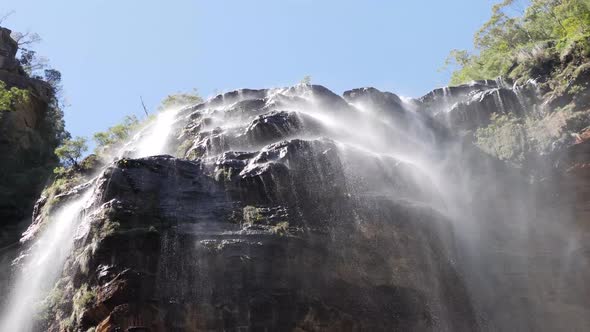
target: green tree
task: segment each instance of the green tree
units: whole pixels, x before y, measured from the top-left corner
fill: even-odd
[[[558,51],[575,42],[583,42],[587,48],[588,38],[590,31],[590,0],[531,0],[529,6],[524,10],[519,10],[517,0],[505,0],[493,6],[491,18],[477,31],[474,37],[474,53],[463,50],[452,50],[444,66],[453,66],[458,69],[452,73],[451,84],[460,84],[471,80],[486,79],[493,79],[502,75],[508,75],[521,62],[527,62],[527,58],[535,57],[537,52],[531,52],[536,48],[544,48],[551,44],[558,45]]]
[[[16,87],[7,88],[5,83],[2,81],[0,81],[0,111],[14,111],[17,104],[26,103],[29,99],[29,91],[25,89],[20,89]]]
[[[77,137],[74,139],[66,139],[62,144],[62,145],[55,149],[55,153],[61,161],[62,165],[67,166],[71,166],[78,167],[78,162],[83,153],[88,150],[86,138],[82,137]]]
[[[302,84],[306,85],[310,85],[312,80],[312,77],[309,75],[305,75],[307,76],[304,76],[300,82]]]
[[[128,138],[131,133],[139,126],[139,121],[135,115],[125,117],[122,123],[116,125],[111,127],[106,131],[102,132],[98,132],[94,134],[93,138],[99,148],[112,145],[117,144]]]
[[[47,58],[38,55],[32,48],[33,46],[41,41],[41,37],[36,33],[27,32],[23,33],[14,31],[11,35],[18,45],[17,61],[18,61],[23,73],[33,78],[44,80],[52,86],[53,92],[48,104],[46,115],[40,123],[42,131],[48,133],[51,145],[58,146],[65,140],[70,138],[70,134],[65,129],[64,114],[62,109],[63,105],[63,100],[61,97],[62,88],[61,83],[61,73],[57,70],[49,67]],[[24,97],[24,91],[19,91],[16,99],[11,97],[11,103]],[[0,18],[0,20],[4,20],[14,13],[13,10]],[[11,88],[11,93],[14,97],[15,88]],[[4,94],[4,98],[0,97],[5,102],[8,100]],[[0,91],[3,90],[0,86]]]
[[[180,107],[197,104],[203,102],[203,100],[198,93],[197,89],[193,89],[193,91],[185,93],[181,92],[169,95],[163,100],[158,108],[159,110],[163,110],[169,108]]]

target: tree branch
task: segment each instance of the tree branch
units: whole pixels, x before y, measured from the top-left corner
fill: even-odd
[[[148,112],[147,107],[146,107],[144,102],[142,96],[140,96],[141,103],[144,111],[146,115],[146,117],[149,117],[149,113]]]
[[[10,11],[1,17],[0,18],[0,25],[9,17],[16,12],[13,10]]]

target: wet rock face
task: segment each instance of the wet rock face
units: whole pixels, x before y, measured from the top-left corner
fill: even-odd
[[[0,110],[0,174],[0,249],[0,292],[4,293],[4,288],[10,275],[10,261],[17,256],[19,247],[17,242],[31,221],[31,216],[35,203],[58,161],[54,153],[57,143],[54,135],[48,127],[49,118],[47,114],[48,107],[46,101],[37,94],[32,94],[27,103],[19,103],[14,111],[8,111]],[[28,82],[25,88],[33,88],[34,80],[0,70],[0,80],[11,86],[10,82],[4,81],[4,76],[8,75],[16,77],[21,81]]]
[[[435,89],[413,102],[424,112],[434,115],[438,122],[444,124],[453,131],[464,130],[472,130],[487,126],[490,122],[491,114],[511,114],[517,116],[524,115],[526,107],[531,107],[536,102],[534,92],[527,86],[517,88],[512,86],[512,82],[500,80],[495,81],[491,80],[475,81],[470,84]]]
[[[476,317],[463,282],[453,262],[453,238],[449,221],[429,205],[435,198],[425,185],[424,174],[408,162],[343,144],[334,139],[350,135],[332,118],[355,120],[359,110],[322,86],[300,86],[276,90],[240,90],[178,112],[177,157],[159,156],[137,159],[122,159],[107,168],[100,177],[94,208],[86,232],[76,240],[76,252],[66,265],[66,283],[74,290],[88,286],[94,299],[82,307],[72,304],[75,326],[84,329],[96,326],[96,331],[162,331],[251,330],[287,331],[296,330],[325,331],[360,330],[383,331],[476,331]],[[383,111],[389,111],[389,101],[399,100],[377,91],[363,90],[354,96],[375,104],[383,103]],[[57,329],[60,320],[46,322],[49,329]],[[411,114],[410,110],[399,108],[397,112]]]
[[[396,112],[405,112],[402,100],[395,94],[388,92],[383,92],[371,87],[369,88],[362,88],[345,91],[343,96],[347,102],[354,104],[358,103],[361,104],[365,104],[367,108],[375,110],[382,113],[389,111]]]
[[[483,81],[458,87],[438,89],[412,102],[373,88],[354,89],[340,97],[322,86],[301,85],[283,89],[233,91],[179,111],[173,125],[170,150],[176,154],[115,161],[100,175],[88,224],[76,239],[76,250],[67,263],[63,279],[66,297],[77,299],[90,292],[92,300],[83,304],[66,302],[46,324],[49,330],[58,330],[59,323],[69,319],[75,328],[108,331],[308,330],[313,331],[369,330],[374,331],[472,331],[517,326],[524,329],[542,326],[528,319],[547,307],[538,304],[550,298],[528,293],[528,279],[517,273],[506,273],[505,268],[523,267],[522,259],[545,259],[534,272],[538,279],[554,285],[553,263],[559,256],[546,255],[542,246],[528,257],[511,254],[521,250],[519,236],[531,236],[516,229],[511,213],[535,205],[522,197],[531,192],[522,175],[458,137],[460,131],[470,131],[488,124],[493,113],[521,115],[528,96],[499,81]],[[481,242],[481,251],[461,251],[469,246],[456,238],[456,227],[470,226]],[[462,224],[448,218],[453,208],[478,222]],[[568,157],[567,169],[585,170],[585,163]],[[477,274],[466,281],[469,268],[492,277],[480,280]],[[545,234],[534,239],[549,241]]]
[[[494,113],[500,115],[511,114],[516,116],[520,116],[524,114],[524,105],[521,103],[513,90],[504,88],[496,88],[476,92],[470,96],[467,101],[457,103],[446,113],[438,113],[437,118],[442,121],[448,123],[448,125],[454,129],[473,130],[478,128],[487,126],[490,122],[491,117]]]
[[[38,79],[30,78],[23,72],[15,58],[18,48],[17,42],[10,36],[11,30],[0,26],[0,81],[9,89],[14,87],[27,90],[30,98],[25,102],[17,103],[12,110],[0,109],[0,154],[2,158],[0,162],[0,247],[4,247],[18,240],[19,234],[25,228],[30,216],[35,201],[38,197],[47,178],[58,161],[54,153],[57,143],[55,138],[50,129],[54,120],[49,118],[48,111],[48,104],[53,96],[53,91],[50,85]]]
[[[0,220],[2,226],[13,225],[29,218],[35,200],[52,168],[57,161],[53,151],[55,147],[55,141],[46,128],[46,120],[47,104],[32,95],[29,102],[18,106],[16,111],[0,111],[0,152],[3,157],[0,164]]]
[[[305,131],[309,134],[319,133],[321,125],[308,116],[302,115],[295,112],[274,111],[256,117],[248,127],[245,134],[248,141],[252,144],[258,144],[272,142],[294,135],[301,131]]]
[[[304,141],[292,141],[266,147],[267,154],[256,158],[230,181],[220,182],[211,178],[203,164],[163,156],[134,160],[122,160],[105,172],[102,186],[102,218],[93,219],[93,229],[104,229],[105,225],[116,220],[120,228],[111,233],[90,235],[85,241],[99,240],[84,272],[75,273],[75,283],[91,282],[97,290],[96,302],[86,309],[80,320],[82,327],[98,326],[98,332],[135,327],[153,331],[181,330],[185,331],[251,329],[288,330],[299,329],[322,330],[409,330],[468,329],[474,326],[470,305],[456,272],[449,261],[434,225],[445,220],[432,211],[419,207],[377,198],[346,197],[341,167],[333,159],[329,169],[312,169],[316,173],[304,178],[314,158],[321,160],[317,153],[331,144],[319,142],[319,147]],[[286,179],[299,180],[290,196],[252,195],[247,203],[237,199],[239,195],[254,192],[266,192],[263,181],[246,181],[252,177],[272,182],[273,176],[278,187]],[[445,290],[458,297],[451,303],[438,297],[437,292]],[[277,172],[274,167],[258,167],[262,160],[289,167]],[[441,322],[438,317],[452,317],[452,321]],[[363,222],[362,232],[354,223]],[[225,154],[225,158],[241,156]]]
[[[469,84],[464,84],[457,86],[453,86],[438,88],[431,91],[425,95],[417,99],[420,105],[431,112],[436,112],[441,111],[444,105],[440,103],[452,104],[474,93],[485,90],[497,88],[503,85],[501,81],[485,80],[481,80],[479,81],[474,81]]]

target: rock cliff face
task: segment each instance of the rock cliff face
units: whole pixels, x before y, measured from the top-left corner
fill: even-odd
[[[571,187],[589,163],[584,141],[560,150],[559,166],[553,176],[542,181],[530,181],[529,174],[485,153],[472,144],[468,132],[489,125],[492,113],[521,114],[538,104],[532,92],[510,88],[498,81],[482,81],[469,85],[435,90],[420,99],[404,101],[394,94],[371,88],[349,90],[341,97],[319,85],[303,85],[282,89],[233,91],[173,112],[174,120],[158,139],[168,141],[161,155],[138,157],[138,144],[161,129],[157,121],[146,126],[123,150],[123,157],[103,169],[89,183],[39,201],[24,245],[45,228],[52,215],[88,191],[93,193],[80,218],[73,245],[53,290],[48,294],[34,330],[43,331],[243,331],[443,331],[580,329],[589,324],[590,308],[583,279],[588,276],[588,256],[579,233],[587,214],[572,215],[572,203],[581,214],[587,201],[587,186]],[[563,265],[563,259],[579,263]]]
[[[51,87],[45,82],[30,78],[20,72],[18,64],[14,57],[17,50],[16,42],[10,37],[10,30],[0,27],[0,81],[4,83],[7,89],[14,87],[26,90],[29,98],[23,102],[15,103],[13,110],[0,110],[0,153],[2,157],[0,164],[0,218],[3,230],[30,217],[33,204],[44,184],[50,171],[57,161],[53,152],[56,143],[50,128],[48,106],[53,94]],[[0,236],[0,248],[8,244]]]
[[[15,58],[17,53],[18,47],[18,43],[12,39],[11,34],[11,30],[6,28],[0,27],[0,69],[8,71],[16,71],[18,67],[18,63]]]
[[[416,183],[421,174],[407,162],[350,147],[335,140],[350,133],[317,116],[334,116],[344,123],[362,120],[364,115],[347,101],[321,86],[302,86],[279,90],[239,90],[178,112],[168,153],[177,155],[118,160],[99,175],[87,230],[76,241],[76,253],[68,260],[60,286],[64,291],[49,312],[54,316],[38,328],[58,331],[71,316],[71,329],[96,327],[96,331],[129,330],[170,331],[233,330],[457,330],[474,330],[478,323],[462,279],[453,262],[452,233],[448,217],[427,204],[436,197]],[[387,95],[374,89],[357,92],[354,98],[386,97],[380,112],[389,113]],[[409,125],[422,116],[401,108],[391,118],[402,117]],[[365,124],[380,132],[387,132],[388,124],[371,121]],[[66,299],[83,297],[82,293],[90,293],[92,300],[82,305]]]
[[[48,101],[33,92],[26,103],[16,105],[16,109],[12,111],[0,111],[0,153],[2,157],[0,164],[0,218],[3,226],[13,225],[24,220],[29,220],[33,204],[44,185],[51,170],[58,163],[53,151],[56,147],[56,143],[47,120],[48,114]]]
[[[58,161],[54,153],[57,143],[54,127],[54,122],[49,105],[53,97],[53,90],[48,84],[40,80],[30,78],[23,73],[14,57],[17,50],[16,42],[10,38],[10,30],[0,27],[0,81],[3,85],[2,89],[18,88],[26,91],[27,97],[25,101],[15,103],[10,110],[0,109],[0,179],[0,292],[5,293],[10,263],[17,253],[17,245],[22,233],[30,223],[33,206],[47,182],[53,168],[57,165]]]

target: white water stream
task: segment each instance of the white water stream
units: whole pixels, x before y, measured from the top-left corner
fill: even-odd
[[[0,315],[0,332],[12,331],[25,332],[32,330],[35,317],[41,308],[41,302],[60,275],[64,264],[73,247],[75,236],[79,227],[85,222],[85,217],[91,213],[97,176],[90,181],[88,188],[82,189],[83,193],[67,202],[48,217],[45,223],[35,236],[34,242],[18,263],[18,270],[12,283],[4,309]],[[177,110],[166,110],[159,113],[154,121],[143,128],[126,144],[120,150],[115,157],[119,158],[126,154],[128,149],[132,149],[131,155],[137,158],[160,154],[164,152],[171,129]]]

